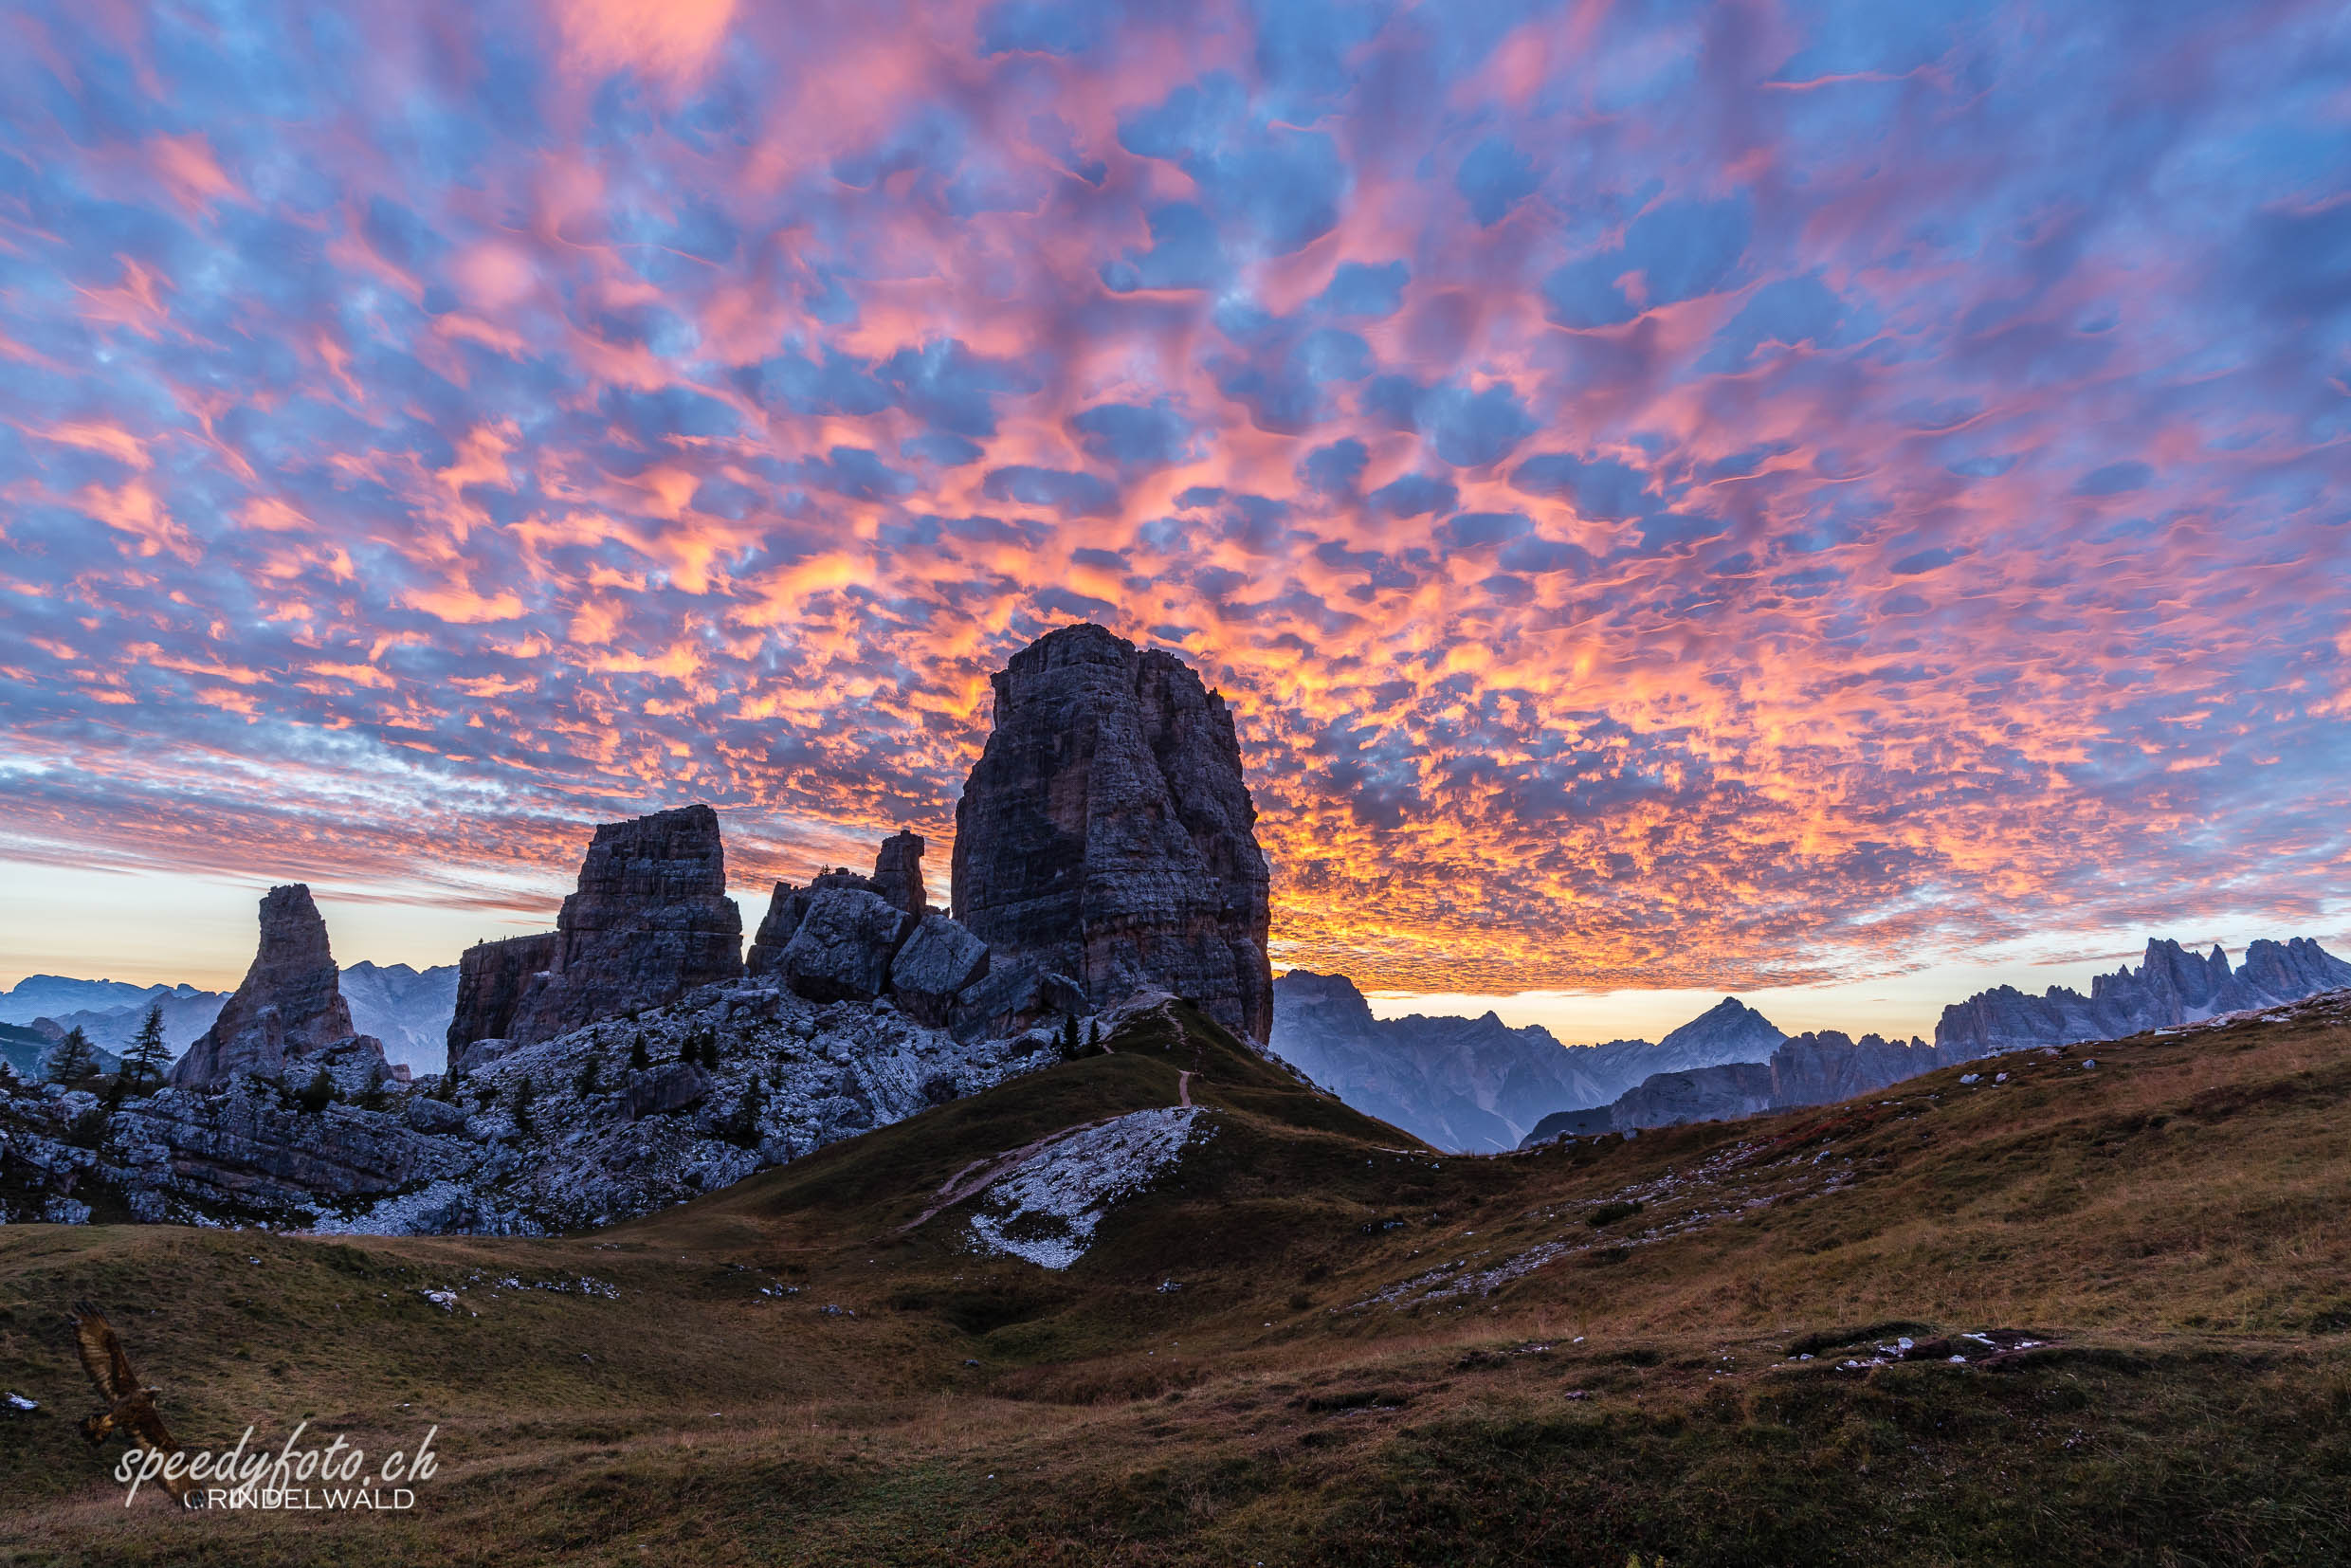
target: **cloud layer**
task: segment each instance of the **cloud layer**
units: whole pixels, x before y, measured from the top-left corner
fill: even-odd
[[[2351,352],[2351,30],[2335,6],[1370,3],[759,7],[724,0],[137,8],[33,3],[0,30],[0,846],[18,856],[406,881],[450,901],[511,902],[514,877],[574,863],[585,821],[699,797],[722,807],[740,880],[806,872],[905,822],[940,838],[987,722],[987,675],[1034,634],[1080,617],[1185,653],[1236,705],[1275,871],[1280,957],[1391,988],[1741,985],[1886,972],[1988,940],[2250,913],[2289,927],[2338,906],[2346,857]]]

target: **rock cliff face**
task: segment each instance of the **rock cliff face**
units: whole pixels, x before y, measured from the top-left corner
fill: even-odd
[[[1548,1116],[1565,1107],[1598,1107],[1598,1126],[1608,1126],[1606,1106],[1653,1074],[1706,1069],[1727,1062],[1764,1063],[1783,1034],[1759,1013],[1730,997],[1656,1043],[1635,1040],[1566,1047],[1541,1027],[1510,1028],[1490,1012],[1478,1018],[1412,1016],[1376,1021],[1358,989],[1345,977],[1293,970],[1276,981],[1272,1051],[1356,1108],[1387,1121],[1443,1149],[1471,1152],[1515,1148]]]
[[[482,973],[470,995],[461,964],[460,998],[449,1039],[451,1058],[476,1039],[494,1036],[525,1043],[553,1038],[592,1022],[669,1002],[692,988],[742,975],[740,915],[726,890],[720,820],[708,805],[693,805],[599,827],[584,860],[575,891],[563,902],[549,955],[519,938],[495,946],[514,951],[466,955]],[[505,977],[520,975],[519,988],[502,1030],[460,1040],[459,1035],[496,1021],[499,1009],[479,999],[501,996]]]
[[[1097,1008],[1149,989],[1188,996],[1227,1028],[1263,1044],[1272,1032],[1272,981],[1267,952],[1269,869],[1258,844],[1231,713],[1187,665],[1165,651],[1144,652],[1100,627],[1079,624],[1041,637],[994,677],[994,728],[958,802],[953,866],[953,914],[1003,959],[1021,959],[1077,979]]]
[[[491,1038],[505,1039],[526,985],[554,964],[560,938],[555,933],[541,933],[474,944],[461,956],[452,1016],[446,1036],[446,1061],[454,1064],[472,1042]]]
[[[183,1087],[208,1088],[240,1073],[278,1079],[295,1065],[355,1039],[382,1065],[380,1044],[357,1033],[341,993],[325,924],[305,884],[272,886],[260,904],[260,939],[256,957],[240,986],[222,1008],[211,1027],[193,1042],[173,1069],[170,1082]]]
[[[2307,938],[2280,942],[2262,939],[2248,946],[2243,969],[2233,971],[2222,948],[2201,957],[2171,940],[2149,939],[2141,966],[2094,977],[2090,995],[2053,985],[2038,997],[2008,986],[1995,988],[1946,1008],[1936,1030],[1937,1046],[1972,1057],[2032,1047],[2123,1037],[2149,1030],[2197,1022],[2224,1013],[2292,1002],[2324,990],[2351,985],[2351,964],[2335,957]]]

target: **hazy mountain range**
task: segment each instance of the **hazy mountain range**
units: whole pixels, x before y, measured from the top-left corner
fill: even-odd
[[[210,1028],[228,994],[185,985],[142,987],[119,981],[35,975],[0,993],[0,1025],[15,1026],[0,1037],[0,1050],[19,1071],[35,1072],[45,1048],[77,1026],[101,1049],[118,1055],[137,1032],[151,1007],[161,1006],[166,1042],[176,1056]],[[458,971],[456,965],[441,965],[419,971],[406,964],[379,965],[365,960],[340,968],[339,982],[357,1031],[381,1039],[388,1062],[406,1064],[418,1075],[443,1070],[447,1031],[453,1012]]]

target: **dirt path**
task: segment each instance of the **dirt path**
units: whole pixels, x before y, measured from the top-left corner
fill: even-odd
[[[1188,1108],[1193,1105],[1189,1091],[1189,1085],[1194,1075],[1192,1071],[1179,1069],[1179,1107]]]

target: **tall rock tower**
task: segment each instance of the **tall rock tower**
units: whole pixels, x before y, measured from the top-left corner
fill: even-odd
[[[244,979],[210,1029],[191,1045],[172,1069],[169,1082],[182,1087],[210,1088],[239,1072],[274,1078],[340,1047],[381,1061],[380,1042],[356,1033],[348,1006],[339,993],[339,972],[331,952],[326,925],[305,884],[272,886],[260,904],[260,934],[256,957]]]
[[[1084,623],[1055,630],[1024,649],[994,679],[993,730],[958,802],[952,873],[954,917],[998,952],[1079,979],[1097,1007],[1144,989],[1161,989],[1194,1000],[1222,1024],[1262,1045],[1272,1027],[1267,864],[1257,841],[1231,712],[1187,664],[1164,651],[1144,652],[1101,627]]]
[[[451,1064],[469,1044],[487,1037],[532,1044],[599,1020],[665,1004],[697,986],[742,975],[739,911],[727,895],[720,821],[710,806],[697,804],[598,827],[585,856],[576,887],[561,905],[556,931],[475,945],[461,959],[456,1009],[447,1038]]]

